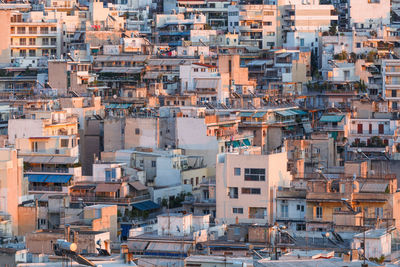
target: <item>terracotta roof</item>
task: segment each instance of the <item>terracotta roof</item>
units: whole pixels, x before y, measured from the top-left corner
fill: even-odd
[[[199,63],[194,63],[192,64],[197,65],[209,68],[216,68],[216,66],[207,64]]]

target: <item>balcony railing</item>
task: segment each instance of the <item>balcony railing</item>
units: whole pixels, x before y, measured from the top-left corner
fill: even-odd
[[[64,191],[62,186],[37,186],[30,184],[29,185],[29,191],[37,191],[54,192],[59,192],[66,191],[65,189]]]
[[[71,202],[79,202],[84,201],[82,202],[101,203],[110,203],[125,204],[129,204],[137,202],[146,200],[150,200],[151,198],[149,194],[145,195],[136,197],[109,197],[89,196],[71,196]]]

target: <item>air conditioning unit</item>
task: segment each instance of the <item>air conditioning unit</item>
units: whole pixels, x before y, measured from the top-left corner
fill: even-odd
[[[55,149],[55,154],[60,154],[60,153],[59,149]]]

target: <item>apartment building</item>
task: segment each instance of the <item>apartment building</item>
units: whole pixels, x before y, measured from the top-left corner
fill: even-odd
[[[23,160],[17,157],[17,150],[8,148],[2,148],[0,151],[0,213],[5,223],[7,218],[11,221],[12,231],[12,235],[18,235],[18,226],[19,222],[18,211],[18,206],[22,199],[22,197],[28,194],[28,190],[27,185],[28,185],[23,177]]]
[[[335,13],[333,5],[321,5],[319,2],[314,0],[310,1],[302,0],[290,1],[282,0],[279,4],[283,18],[282,27],[284,42],[286,47],[309,47],[316,53],[318,53],[319,32],[327,31],[331,25],[337,21],[338,17]]]
[[[270,49],[279,45],[278,41],[280,41],[278,29],[277,15],[278,11],[275,5],[232,5],[228,7],[228,31],[231,33],[239,33],[239,44],[247,46],[257,47],[260,49]]]
[[[365,30],[372,29],[376,30],[383,25],[389,25],[391,17],[390,13],[391,9],[391,1],[387,0],[348,0],[348,26],[350,29],[354,27],[357,30]]]
[[[291,176],[287,170],[287,152],[280,152],[275,154],[263,155],[251,155],[227,153],[217,155],[216,192],[216,218],[219,222],[234,223],[238,221],[241,223],[257,223],[264,224],[268,223],[273,224],[276,219],[276,192],[279,186],[288,187],[291,180]]]
[[[333,229],[337,231],[357,231],[365,227],[385,228],[392,226],[398,227],[399,221],[398,206],[399,192],[397,192],[397,181],[394,174],[372,175],[365,161],[363,162],[347,162],[345,165],[345,171],[335,179],[331,179],[327,176],[308,180],[307,186],[309,190],[306,197],[307,205],[307,230],[312,230],[323,231]],[[359,173],[354,170],[360,169]]]
[[[217,1],[219,0],[207,1],[204,0],[200,1],[178,0],[176,10],[180,13],[186,14],[188,15],[196,13],[203,13],[206,17],[207,24],[211,26],[212,29],[219,30],[226,30],[228,26],[228,8],[231,2],[224,0],[226,1]]]
[[[396,59],[383,59],[381,68],[382,76],[382,97],[389,102],[389,108],[394,111],[399,109],[400,93],[400,79],[398,75],[400,74],[400,60]]]
[[[36,12],[32,11],[28,13],[13,13],[11,17],[10,30],[11,28],[11,61],[14,67],[27,68],[47,68],[47,59],[51,57],[59,58],[61,54],[61,29],[60,22],[56,19],[50,19],[50,17],[43,17],[42,12]]]
[[[78,132],[78,123],[77,116],[71,114],[66,111],[33,110],[25,111],[25,118],[21,119],[13,119],[9,120],[8,133],[8,139],[10,144],[15,144],[15,140],[18,138],[41,137],[69,135],[76,135]]]

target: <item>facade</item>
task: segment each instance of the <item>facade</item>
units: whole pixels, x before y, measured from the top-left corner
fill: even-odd
[[[227,153],[218,155],[216,181],[216,219],[220,222],[233,223],[237,221],[245,223],[273,223],[276,219],[276,201],[275,197],[278,186],[288,186],[292,177],[287,170],[287,152],[281,152],[276,154],[264,155],[244,155]]]

